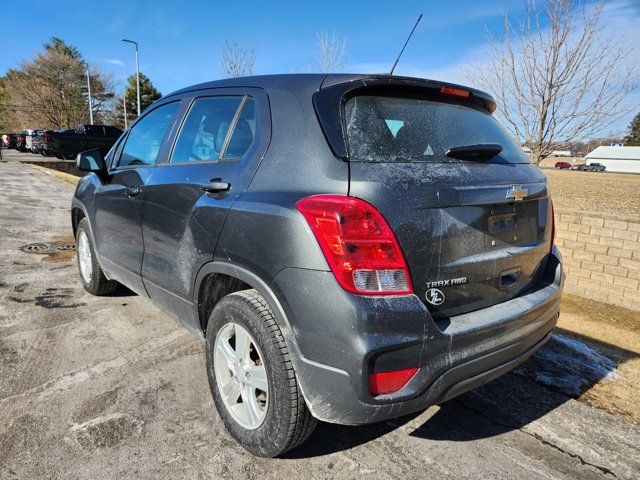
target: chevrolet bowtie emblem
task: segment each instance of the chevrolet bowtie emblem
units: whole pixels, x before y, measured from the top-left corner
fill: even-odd
[[[528,194],[528,189],[518,186],[512,186],[510,190],[508,192],[507,190],[506,198],[508,199],[512,199],[515,201],[522,201]]]

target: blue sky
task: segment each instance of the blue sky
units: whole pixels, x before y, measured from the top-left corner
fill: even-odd
[[[463,82],[462,66],[483,53],[486,29],[500,34],[503,10],[515,19],[524,13],[526,0],[426,1],[409,0],[400,2],[351,0],[338,2],[270,1],[231,1],[179,0],[171,2],[136,0],[107,2],[30,0],[29,14],[18,21],[2,21],[3,52],[0,56],[0,74],[30,58],[51,35],[58,36],[78,47],[87,60],[111,72],[122,88],[123,81],[135,68],[133,47],[120,41],[124,37],[139,41],[141,69],[164,94],[198,82],[220,78],[220,50],[225,38],[238,41],[255,50],[256,74],[301,72],[316,68],[316,32],[324,31],[337,34],[346,39],[351,60],[349,71],[378,72],[389,70],[418,14],[423,13],[424,17],[398,68],[396,73]],[[605,27],[640,46],[640,0],[614,0],[605,13]],[[25,3],[4,0],[4,12],[23,7]]]

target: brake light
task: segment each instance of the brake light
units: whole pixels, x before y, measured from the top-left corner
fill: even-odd
[[[415,367],[406,369],[386,372],[374,373],[369,374],[369,388],[372,395],[382,395],[396,392],[405,386],[417,372],[419,368]]]
[[[394,233],[384,218],[373,206],[361,199],[342,195],[314,195],[300,200],[297,204],[297,208],[304,216],[312,230],[338,283],[346,290],[354,293],[375,295],[410,294],[413,290],[407,265]]]
[[[555,215],[553,203],[551,200],[549,200],[551,205],[552,220],[551,229],[550,254],[553,250],[553,249],[555,241]]]
[[[50,136],[49,134],[45,134],[44,137],[44,142],[49,142],[50,140]]]
[[[442,87],[440,91],[441,94],[451,96],[462,98],[469,98],[470,96],[470,91],[458,88],[450,87]]]

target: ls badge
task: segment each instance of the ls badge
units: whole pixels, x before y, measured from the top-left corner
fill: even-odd
[[[443,293],[439,289],[435,288],[431,288],[426,291],[426,300],[431,304],[435,306],[441,305],[445,301],[445,297]]]

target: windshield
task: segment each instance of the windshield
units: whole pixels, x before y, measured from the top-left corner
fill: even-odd
[[[437,101],[411,97],[361,95],[349,99],[345,106],[345,113],[350,160],[369,162],[444,162],[461,161],[444,156],[449,148],[479,144],[500,144],[502,151],[493,161],[513,163],[529,163],[528,159],[519,146],[511,139],[509,135],[491,115],[468,107]]]

